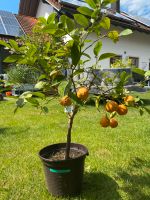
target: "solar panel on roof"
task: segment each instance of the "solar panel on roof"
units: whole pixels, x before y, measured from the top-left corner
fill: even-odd
[[[20,36],[24,35],[24,33],[19,23],[16,18],[12,13],[5,11],[0,10],[0,34],[14,36],[20,37]]]

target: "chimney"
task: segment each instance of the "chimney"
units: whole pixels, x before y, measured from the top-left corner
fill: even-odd
[[[111,4],[111,9],[115,12],[121,13],[120,12],[120,0],[115,1],[117,2]]]

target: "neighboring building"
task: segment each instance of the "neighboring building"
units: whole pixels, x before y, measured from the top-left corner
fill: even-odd
[[[11,39],[17,39],[17,38],[22,36],[28,33],[31,33],[31,30],[33,26],[34,26],[37,21],[36,19],[29,16],[15,15],[10,12],[0,10],[0,40],[2,40],[8,42],[10,38]],[[5,50],[3,46],[0,46],[0,74],[4,74],[5,73],[7,68],[7,64],[3,62],[4,59],[7,55],[8,57],[8,51]]]
[[[106,10],[107,13],[111,20],[112,25],[110,29],[116,29],[121,32],[123,29],[128,28],[133,30],[133,34],[129,35],[130,36],[120,38],[120,40],[116,45],[110,40],[104,38],[103,43],[102,53],[109,52],[113,52],[118,55],[116,59],[124,59],[129,58],[132,60],[132,64],[147,71],[150,67],[150,21],[142,18],[137,17],[133,17],[127,14],[120,11],[120,1],[118,0],[116,4],[112,4],[111,8]],[[28,15],[33,17],[37,17],[44,16],[46,19],[51,12],[65,13],[69,15],[75,12],[76,7],[80,6],[84,6],[87,4],[82,0],[75,0],[71,1],[67,0],[33,0],[35,1],[29,0],[20,0],[19,14]],[[111,63],[115,62],[115,59],[107,59],[101,62],[102,68],[109,68]],[[92,39],[96,36],[91,35]],[[136,76],[134,81],[138,81],[136,78]],[[92,54],[91,50],[87,50],[91,53]],[[94,60],[94,54],[93,57]]]

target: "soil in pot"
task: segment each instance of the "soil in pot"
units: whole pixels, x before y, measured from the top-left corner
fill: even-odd
[[[48,159],[51,161],[65,160],[65,149],[59,149],[61,150],[57,150],[51,153],[50,154]],[[71,149],[70,152],[69,156],[71,160],[72,159],[77,158],[83,155],[83,152],[77,150]]]

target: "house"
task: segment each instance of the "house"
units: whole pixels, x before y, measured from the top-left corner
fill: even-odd
[[[5,11],[0,10],[0,40],[6,41],[6,42],[10,40],[11,39],[17,39],[17,38],[22,36],[28,33],[28,34],[31,33],[31,30],[33,26],[34,26],[37,21],[36,19],[29,16],[17,15],[12,14],[11,12]],[[6,51],[0,44],[0,74],[5,74],[5,72],[7,68],[7,64],[3,62],[4,58],[8,56],[8,51]]]
[[[145,70],[150,69],[150,21],[139,17],[134,17],[120,11],[120,0],[110,6],[112,7],[105,10],[110,18],[112,25],[111,29],[116,29],[121,32],[123,29],[128,28],[133,30],[133,34],[126,37],[120,39],[120,41],[116,44],[112,43],[112,41],[104,38],[103,43],[102,53],[109,52],[113,52],[117,54],[116,58],[112,59],[108,59],[101,62],[102,68],[109,68],[110,64],[114,63],[116,59],[127,59],[127,58],[131,59],[133,65]],[[28,15],[33,17],[37,17],[44,16],[46,19],[51,12],[56,12],[60,14],[63,13],[70,15],[75,12],[75,9],[79,6],[86,6],[86,3],[82,0],[71,0],[73,1],[65,0],[33,0],[35,1],[29,0],[20,0],[19,14]],[[139,76],[134,77],[135,81],[139,82]],[[94,38],[96,36],[92,35],[90,37]],[[89,53],[92,54],[92,52]],[[93,57],[94,60],[94,54]]]

